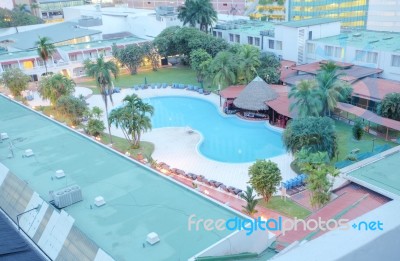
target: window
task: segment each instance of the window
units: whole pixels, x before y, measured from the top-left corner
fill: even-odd
[[[70,54],[69,57],[70,61],[77,61],[77,55],[75,54]]]
[[[335,51],[334,56],[337,58],[343,58],[343,48],[341,47],[335,47]]]
[[[376,52],[370,52],[358,50],[356,50],[356,55],[355,60],[360,62],[373,63],[377,64],[378,53]]]
[[[315,44],[313,43],[307,43],[307,53],[314,54],[315,52]]]
[[[334,49],[333,46],[325,46],[324,52],[325,54],[325,56],[333,56]]]
[[[308,36],[308,40],[312,40],[312,31],[309,31]]]
[[[274,40],[269,40],[269,49],[274,49]]]
[[[260,38],[256,37],[255,40],[255,44],[256,46],[260,46]]]
[[[222,38],[222,32],[218,32],[218,37],[221,38]]]
[[[367,63],[372,63],[376,64],[377,62],[377,58],[378,54],[375,52],[368,52],[367,55]]]
[[[391,62],[391,66],[394,67],[400,67],[400,55],[392,55]]]
[[[234,40],[233,34],[229,34],[229,41],[231,42],[235,41]]]
[[[276,45],[275,48],[277,50],[282,50],[282,41],[276,41],[275,44]]]
[[[217,36],[217,32],[215,31],[213,31],[213,36],[216,37]]]
[[[366,53],[365,51],[357,50],[356,49],[356,53],[355,60],[358,61],[364,62],[365,60]]]
[[[253,37],[250,37],[249,35],[248,40],[248,44],[253,45]]]
[[[240,43],[240,35],[235,35],[235,38],[237,39],[235,39],[237,43]]]

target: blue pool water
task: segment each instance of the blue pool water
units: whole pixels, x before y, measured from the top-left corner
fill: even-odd
[[[216,161],[236,163],[250,162],[259,159],[274,157],[285,153],[282,142],[281,134],[266,127],[265,122],[250,122],[239,119],[236,117],[225,117],[220,114],[216,106],[207,101],[200,99],[185,97],[158,97],[144,100],[154,106],[155,112],[152,118],[152,122],[153,128],[172,127],[189,127],[200,132],[204,139],[198,148],[201,154]]]

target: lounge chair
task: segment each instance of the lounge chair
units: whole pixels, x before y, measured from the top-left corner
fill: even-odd
[[[162,88],[167,88],[167,83],[162,83]]]
[[[162,87],[160,83],[157,83],[156,86],[156,88],[160,89]]]
[[[209,91],[204,91],[203,94],[206,95],[210,95],[212,93]]]
[[[198,93],[201,94],[205,93],[204,92],[204,91],[201,87],[199,90],[198,88]]]
[[[133,89],[138,90],[139,90],[139,86],[138,85],[134,85],[133,88]]]
[[[199,87],[197,86],[193,86],[193,90],[196,91],[198,91]]]
[[[193,86],[192,85],[188,85],[187,88],[187,90],[193,90]]]

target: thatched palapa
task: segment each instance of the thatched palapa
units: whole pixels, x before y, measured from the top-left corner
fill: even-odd
[[[233,102],[235,106],[242,109],[256,111],[265,110],[269,109],[265,102],[276,99],[278,95],[275,90],[274,90],[263,80],[258,76],[251,82],[250,82]]]

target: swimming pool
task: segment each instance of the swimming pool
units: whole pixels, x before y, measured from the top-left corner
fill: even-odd
[[[236,117],[225,117],[220,114],[217,107],[211,103],[202,99],[176,96],[169,96],[165,97],[155,97],[144,100],[154,106],[155,112],[152,118],[152,122],[153,128],[172,127],[189,127],[200,132],[204,139],[198,147],[200,153],[206,157],[217,161],[235,163],[251,162],[260,159],[268,158],[280,155],[285,153],[280,132],[267,128],[264,122],[252,122],[243,120]]]
[[[84,200],[63,209],[75,219],[75,225],[109,254],[117,260],[185,260],[228,235],[231,231],[207,231],[201,228],[198,232],[188,231],[187,218],[193,214],[199,217],[218,219],[228,219],[238,215],[170,181],[82,136],[31,111],[0,96],[0,131],[8,133],[9,140],[0,144],[0,162],[46,200],[49,200],[49,191],[59,189],[75,183],[81,187]],[[149,232],[157,232],[161,241],[154,246],[144,248],[143,244]],[[95,207],[91,208],[95,197],[102,195],[107,203],[100,208]],[[58,169],[63,169],[67,177],[60,179],[52,178]],[[21,157],[25,149],[33,149],[35,157],[25,158]],[[15,157],[9,159],[9,141],[13,141]]]

